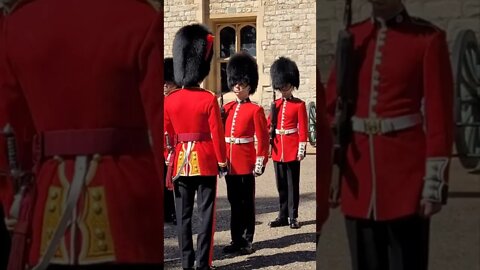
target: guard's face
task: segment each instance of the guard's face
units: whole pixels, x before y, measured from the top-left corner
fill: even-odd
[[[233,88],[233,91],[239,100],[243,100],[247,98],[249,95],[250,89],[251,89],[249,85],[245,84],[244,83],[240,84],[237,83]]]
[[[174,82],[169,82],[169,81],[164,83],[164,94],[166,95],[172,91],[173,90],[177,88]]]
[[[292,94],[292,92],[294,88],[291,84],[288,84],[283,87],[279,89],[277,89],[281,92],[282,96],[282,97],[286,97],[287,98],[291,96]]]

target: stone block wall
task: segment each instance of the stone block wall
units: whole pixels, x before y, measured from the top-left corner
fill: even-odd
[[[476,0],[403,0],[410,15],[423,18],[433,23],[446,31],[450,50],[452,49],[455,38],[460,31],[464,29],[470,29],[475,30],[480,43],[480,1]],[[317,0],[317,64],[321,71],[322,82],[326,82],[333,57],[337,33],[341,26],[343,15],[344,1],[328,0]],[[359,21],[370,16],[371,12],[370,4],[365,0],[355,0],[353,8],[353,22]]]

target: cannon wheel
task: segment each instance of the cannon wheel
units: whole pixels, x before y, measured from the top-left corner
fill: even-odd
[[[316,146],[316,107],[315,102],[311,101],[312,102],[309,102],[307,107],[308,119],[308,132],[309,140],[310,144],[314,147]]]
[[[463,30],[458,35],[455,41],[453,50],[452,59],[455,87],[455,103],[454,108],[456,128],[455,137],[455,145],[459,159],[463,167],[470,170],[478,167],[480,158],[480,51],[475,34],[472,30]]]

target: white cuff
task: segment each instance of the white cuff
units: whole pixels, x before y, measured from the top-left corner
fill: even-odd
[[[306,142],[300,142],[299,144],[297,156],[301,157],[305,157],[306,147]]]
[[[426,171],[424,179],[424,185],[422,193],[422,198],[429,201],[441,203],[445,204],[447,199],[448,191],[448,185],[445,178],[446,168],[448,167],[449,159],[445,157],[439,157],[435,158],[431,158],[427,159],[426,166]]]
[[[254,173],[258,174],[262,174],[262,172],[264,157],[262,156],[261,158],[260,156],[256,158],[255,168],[254,169]]]

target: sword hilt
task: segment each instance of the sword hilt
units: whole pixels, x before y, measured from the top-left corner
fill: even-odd
[[[13,178],[14,190],[16,194],[19,191],[22,184],[20,179],[24,175],[18,163],[17,154],[17,147],[16,142],[15,133],[11,125],[7,124],[3,130],[3,134],[5,138],[7,146],[7,155],[9,167],[10,175]]]

